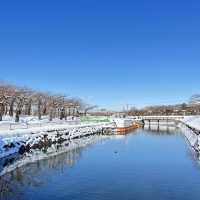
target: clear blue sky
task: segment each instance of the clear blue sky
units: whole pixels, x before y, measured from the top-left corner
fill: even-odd
[[[187,100],[193,93],[200,93],[200,1],[184,0],[101,0],[8,0],[0,2],[0,79],[6,81],[20,85],[25,85],[37,89],[64,93],[74,96],[79,96],[90,103],[113,108],[118,108],[125,104],[140,106],[152,104],[175,103]]]

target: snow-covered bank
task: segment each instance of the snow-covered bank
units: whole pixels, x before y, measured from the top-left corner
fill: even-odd
[[[200,150],[200,139],[199,135],[196,134],[193,130],[189,128],[185,125],[184,124],[180,124],[179,129],[180,127],[184,135],[187,139],[190,144],[195,150],[195,151],[199,152]]]
[[[91,136],[72,140],[63,142],[62,144],[54,144],[49,147],[44,151],[45,150],[42,151],[38,149],[33,149],[29,152],[27,152],[23,155],[9,158],[5,158],[0,161],[0,176],[1,176],[16,169],[26,165],[28,169],[27,163],[28,164],[33,163],[37,161],[49,159],[55,159],[53,158],[54,156],[56,160],[56,156],[63,154],[66,152],[68,152],[67,156],[69,153],[70,155],[68,162],[71,166],[75,161],[76,163],[77,155],[71,155],[70,151],[75,153],[77,154],[82,148],[96,143],[97,142],[101,141],[103,142],[104,140],[109,138],[109,136],[101,136],[93,135]],[[76,149],[78,150],[74,151],[72,151]]]
[[[200,116],[185,116],[184,119],[183,118],[180,122],[182,123],[178,126],[182,129],[183,133],[189,142],[192,147],[198,152],[200,152]]]
[[[185,116],[184,119],[181,120],[181,122],[182,122],[191,128],[195,130],[200,132],[200,116]]]
[[[30,151],[30,149],[40,149],[45,146],[50,146],[53,144],[57,143],[61,143],[65,141],[74,139],[75,138],[79,138],[98,133],[100,133],[105,129],[103,128],[108,126],[109,125],[113,125],[109,123],[98,123],[86,124],[74,125],[70,125],[66,123],[67,124],[56,124],[42,127],[38,127],[23,129],[0,131],[0,158],[1,158],[20,152],[18,153],[23,153],[26,151]]]

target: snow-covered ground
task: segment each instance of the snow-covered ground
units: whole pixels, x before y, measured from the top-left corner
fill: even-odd
[[[66,120],[54,119],[51,121],[49,121],[48,116],[44,116],[43,115],[42,120],[38,120],[38,118],[34,116],[22,116],[21,115],[20,120],[17,124],[15,121],[14,117],[6,116],[4,116],[2,121],[0,121],[0,132],[10,130],[25,129],[37,127],[42,127],[54,125],[63,124],[68,125],[72,125],[81,124],[81,122],[80,118],[76,118],[68,117]]]
[[[180,128],[182,129],[183,133],[189,142],[192,147],[197,151],[200,152],[200,134],[199,136],[200,130],[200,116],[185,116],[184,119],[181,120],[182,124],[180,124]]]
[[[59,140],[70,140],[77,137],[81,137],[90,134],[103,130],[101,129],[111,123],[94,123],[88,122],[81,123],[80,118],[73,118],[73,119],[69,117],[67,120],[63,120],[55,119],[50,123],[47,117],[43,117],[43,119],[39,120],[35,117],[27,117],[25,116],[21,118],[19,123],[15,123],[13,118],[5,116],[0,124],[0,158],[2,158],[18,152],[20,147],[29,145],[30,147],[43,141],[43,142],[51,140],[51,142],[56,142]]]
[[[196,129],[196,130],[200,131],[200,116],[185,116],[184,119],[181,120],[181,121],[192,128]]]

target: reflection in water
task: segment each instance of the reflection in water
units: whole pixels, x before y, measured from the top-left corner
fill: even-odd
[[[148,131],[148,134],[163,135],[172,135],[177,133],[177,130],[179,130],[179,128],[173,125],[165,125],[159,124],[161,125],[155,124],[148,124],[144,126],[144,130]]]
[[[160,136],[165,136],[180,135],[184,137],[184,136],[181,132],[180,128],[171,123],[172,124],[165,124],[151,123],[153,124],[148,124],[143,127],[146,132],[147,130],[147,134],[155,135]],[[189,159],[197,161],[195,163],[196,168],[197,167],[200,168],[200,153],[195,151],[194,150],[191,146],[187,139],[185,138],[186,143],[188,143],[188,153],[187,155],[191,158]],[[188,131],[190,132],[192,130],[184,129],[184,131]]]
[[[152,124],[136,131],[125,136],[111,136],[107,137],[93,136],[86,138],[78,139],[72,142],[66,142],[61,145],[53,146],[42,151],[35,151],[22,157],[19,157],[4,169],[11,172],[4,174],[0,179],[0,200],[25,200],[34,199],[41,200],[45,199],[56,200],[74,199],[77,200],[92,199],[103,200],[112,199],[121,200],[122,198],[131,199],[135,196],[135,199],[170,199],[195,200],[199,198],[200,192],[196,186],[200,184],[200,170],[195,161],[194,153],[189,149],[182,137],[180,137],[180,131],[174,126],[157,126]],[[82,151],[90,146],[87,152]],[[34,192],[39,194],[36,199]],[[106,138],[110,139],[104,143]],[[9,171],[17,166],[15,170]],[[98,145],[90,145],[98,143]]]
[[[26,186],[31,187],[37,187],[41,186],[42,182],[33,177],[36,173],[32,173],[35,171],[31,168],[31,170],[29,171],[25,171],[21,168],[17,168],[17,169],[4,176],[0,177],[0,199],[20,199],[20,197],[23,193],[22,188]]]
[[[1,166],[6,174],[1,176],[0,177],[0,199],[19,199],[22,194],[23,194],[21,190],[24,187],[39,187],[46,183],[38,179],[40,173],[44,173],[51,170],[60,172],[61,173],[65,168],[69,167],[73,167],[78,161],[81,157],[81,154],[83,150],[91,145],[104,140],[109,137],[103,136],[89,136],[91,137],[78,139],[69,142],[65,142],[61,145],[53,145],[44,151],[34,150],[30,153],[27,153],[23,156],[16,155],[16,156],[10,159],[9,165],[5,167]]]

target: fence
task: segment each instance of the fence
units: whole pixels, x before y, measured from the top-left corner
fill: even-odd
[[[35,123],[21,122],[17,123],[13,122],[6,122],[2,124],[0,124],[0,129],[1,131],[8,130],[25,129],[27,129],[37,127],[41,127],[57,125],[79,125],[80,123],[80,121],[76,120],[68,120],[63,121],[59,120],[61,121],[49,122],[41,122]]]

